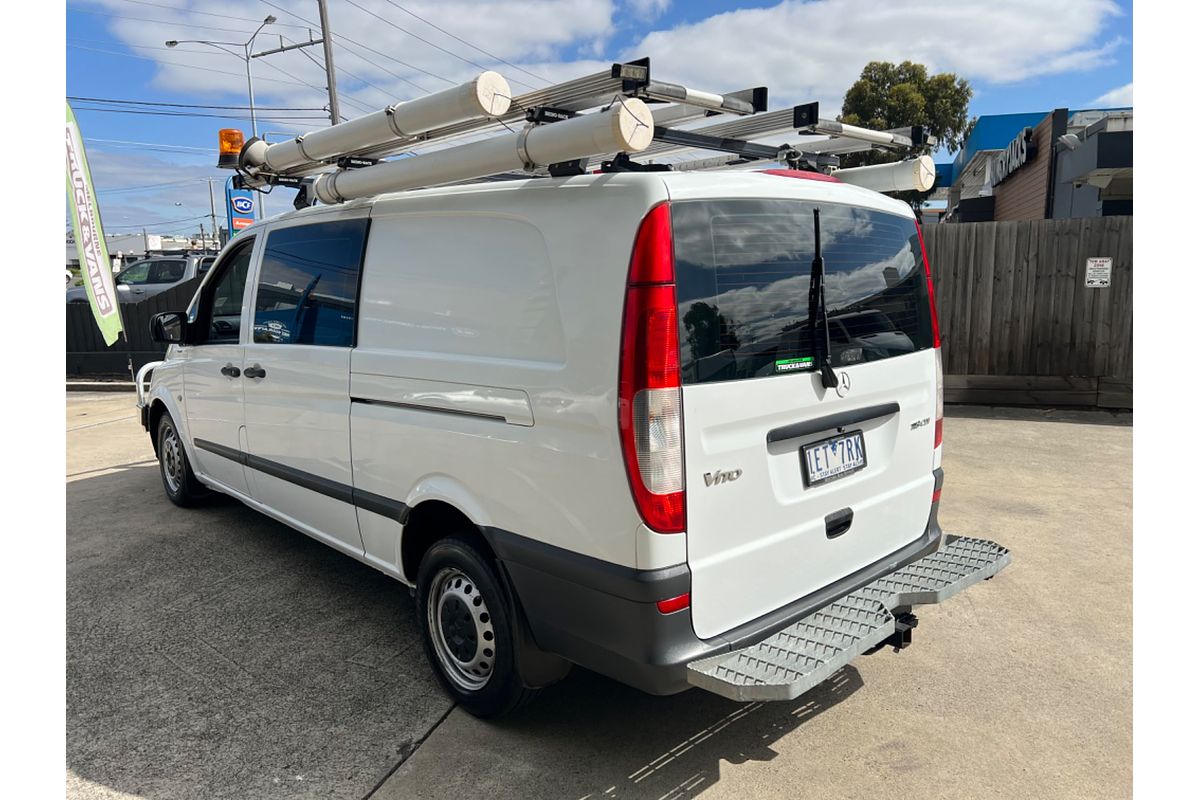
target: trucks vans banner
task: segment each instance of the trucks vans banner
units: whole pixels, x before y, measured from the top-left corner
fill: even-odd
[[[117,294],[95,194],[79,128],[69,102],[67,106],[66,141],[67,192],[72,216],[73,232],[81,270],[94,317],[107,345],[111,346],[123,330]]]

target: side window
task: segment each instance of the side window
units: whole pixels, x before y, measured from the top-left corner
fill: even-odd
[[[116,279],[116,283],[127,285],[141,285],[147,282],[152,261],[142,261],[130,265],[121,271]]]
[[[183,278],[186,262],[179,260],[160,260],[153,262],[150,272],[148,283],[175,283]]]
[[[253,249],[253,239],[243,243],[220,261],[215,279],[207,289],[196,320],[205,332],[196,344],[238,343],[240,335],[242,306]]]
[[[346,347],[354,346],[358,288],[369,220],[354,219],[295,226],[275,230],[267,236],[258,283],[252,340],[257,343],[300,344]]]

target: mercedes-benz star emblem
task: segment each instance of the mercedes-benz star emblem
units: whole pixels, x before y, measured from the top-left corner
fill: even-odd
[[[846,371],[839,372],[838,383],[836,388],[836,392],[839,397],[844,397],[849,393],[851,384],[849,375]]]

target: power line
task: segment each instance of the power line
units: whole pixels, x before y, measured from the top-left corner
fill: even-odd
[[[75,12],[127,20],[157,23],[164,25],[179,25],[181,21],[177,19],[160,19],[140,17],[119,14],[97,10],[81,8],[77,6],[68,6]],[[189,27],[231,33],[238,33],[247,35],[252,34],[253,30],[238,29],[200,25],[188,22]]]
[[[263,21],[259,19],[251,18],[213,12],[194,10],[150,2],[146,0],[122,0],[124,2],[164,9],[186,14],[201,15],[240,21],[253,22],[257,24]],[[307,27],[298,25],[286,23],[277,22],[273,23],[283,27],[300,28]]]
[[[339,37],[333,44],[347,54],[359,59],[369,64],[373,67],[389,75],[398,80],[408,84],[425,94],[429,94],[430,90],[426,89],[413,81],[387,69],[380,65],[371,61],[360,54],[342,45]]]
[[[243,74],[206,67],[134,54],[88,47],[67,42],[67,47],[121,57],[132,58],[181,67],[237,77],[244,77]],[[309,84],[294,80],[265,77],[260,77],[259,80],[263,80],[302,86],[309,88],[320,90],[320,87],[315,87]]]
[[[352,0],[346,0],[346,2],[373,17],[398,30],[438,50],[479,69],[486,70],[485,66],[434,43],[400,26],[388,19],[360,5]],[[532,90],[537,88],[523,82],[514,79],[510,82],[524,86]]]
[[[397,58],[355,40],[339,32],[334,38],[334,45],[355,55],[366,60],[363,56],[354,53],[344,46],[343,42],[349,43],[415,71],[453,85],[454,81],[443,76]],[[301,21],[314,25],[310,20],[269,0],[260,0],[264,4]],[[431,92],[404,78],[399,78],[427,94]],[[396,77],[394,73],[389,73]]]
[[[151,116],[224,119],[237,120],[248,120],[249,116],[218,114],[130,109],[108,108],[85,106],[73,106],[73,110],[77,112],[84,111]],[[258,117],[264,121],[279,122],[303,122],[324,120],[328,117],[320,116],[297,116],[293,117]]]
[[[203,214],[198,216],[180,219],[143,223],[108,225],[103,226],[107,229],[118,228],[139,228],[160,227],[168,225],[174,225],[208,218],[211,214]]]
[[[96,189],[97,193],[113,194],[155,190],[185,185],[200,182],[206,182],[207,178],[203,179],[192,179],[153,184],[138,186],[126,186]]]
[[[67,99],[73,101],[146,106],[161,106],[179,108],[217,109],[222,110],[249,110],[249,106],[219,105],[210,105],[138,100],[100,98],[76,96],[68,96]],[[255,111],[320,111],[324,109],[317,107],[279,107],[255,106]]]
[[[100,138],[84,137],[84,141],[88,143],[97,143],[103,145],[113,145],[146,147],[171,150],[188,151],[207,153],[211,153],[214,148],[208,147],[199,147],[150,142],[144,142],[125,140],[117,140]]]
[[[458,36],[428,20],[410,11],[393,0],[384,0],[392,6],[461,43],[497,61],[513,68],[533,78],[549,84],[548,80],[500,57],[487,51],[480,47]]]

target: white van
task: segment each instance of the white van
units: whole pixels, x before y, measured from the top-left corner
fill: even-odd
[[[170,500],[189,507],[215,489],[413,586],[429,659],[452,698],[479,716],[501,715],[578,664],[656,694],[674,693],[695,685],[738,699],[794,698],[867,649],[909,643],[913,604],[937,602],[1008,564],[1007,550],[989,542],[943,537],[937,522],[942,434],[941,368],[931,280],[914,214],[904,203],[814,172],[634,172],[509,181],[392,194],[285,214],[249,227],[226,247],[187,310],[155,319],[156,335],[172,344],[140,402]],[[823,263],[825,292],[812,292],[815,260]]]

